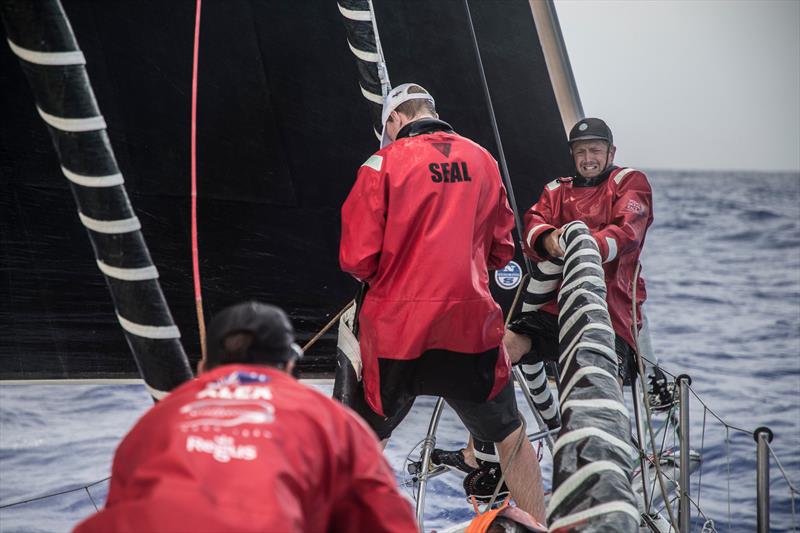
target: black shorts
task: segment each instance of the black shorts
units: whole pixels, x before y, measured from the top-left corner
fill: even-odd
[[[493,399],[483,402],[459,399],[445,399],[454,410],[474,438],[488,442],[501,442],[521,425],[520,416],[518,411],[514,392],[513,379],[510,378],[508,383]],[[389,416],[384,417],[376,413],[371,409],[364,396],[363,383],[359,382],[359,389],[353,396],[353,401],[350,407],[364,419],[381,440],[389,438],[394,430],[410,411],[415,401],[414,397],[407,400],[405,404]]]
[[[515,333],[530,337],[532,344],[531,351],[522,358],[520,363],[533,363],[543,361],[558,361],[559,354],[558,337],[558,317],[549,313],[541,311],[520,313],[508,324],[508,329]],[[624,384],[630,384],[630,378],[635,362],[635,352],[625,340],[615,334],[615,350],[618,361],[618,374]]]

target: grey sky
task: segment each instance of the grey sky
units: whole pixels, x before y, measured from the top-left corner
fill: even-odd
[[[619,162],[644,168],[775,170],[800,170],[800,0],[554,0],[586,115],[605,117],[615,134]]]

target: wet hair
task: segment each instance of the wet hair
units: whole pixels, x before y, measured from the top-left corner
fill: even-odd
[[[408,117],[412,118],[422,114],[429,114],[432,116],[436,116],[436,111],[434,103],[429,100],[417,98],[404,102],[396,107],[395,111],[403,114]],[[421,87],[416,85],[413,85],[407,89],[407,93],[412,94],[428,94],[426,90]],[[392,121],[391,114],[388,120]]]

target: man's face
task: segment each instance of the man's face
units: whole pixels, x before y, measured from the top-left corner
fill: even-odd
[[[584,141],[577,141],[572,146],[572,154],[577,172],[582,176],[588,178],[594,178],[601,174],[608,166],[612,164],[615,152],[615,147],[610,147],[606,141],[600,140],[588,140]]]

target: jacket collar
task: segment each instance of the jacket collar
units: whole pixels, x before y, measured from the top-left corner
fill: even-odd
[[[619,167],[612,165],[601,174],[593,178],[587,178],[582,176],[576,172],[575,176],[572,182],[573,187],[591,187],[596,186],[606,181],[614,170],[618,169]]]
[[[432,118],[424,118],[415,120],[405,125],[397,134],[396,140],[406,137],[413,137],[419,135],[441,131],[449,133],[454,133],[453,129],[447,122]]]

